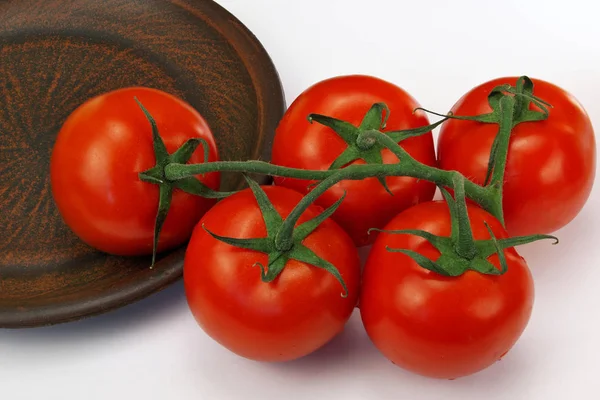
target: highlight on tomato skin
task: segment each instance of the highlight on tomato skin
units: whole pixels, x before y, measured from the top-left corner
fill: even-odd
[[[333,275],[324,270],[303,262],[289,259],[279,277],[269,283],[261,281],[261,268],[268,265],[267,254],[232,246],[217,240],[208,233],[237,238],[265,238],[267,233],[262,214],[250,189],[245,189],[221,201],[205,214],[194,230],[186,252],[184,264],[184,282],[186,297],[192,314],[205,333],[228,350],[242,357],[258,361],[274,362],[289,361],[303,357],[319,349],[342,331],[357,304],[360,282],[360,259],[351,238],[331,219],[326,220],[301,243],[335,266],[339,271],[348,289],[347,297],[342,297],[342,287]],[[263,186],[264,190],[278,212],[284,219],[302,198],[301,194],[290,189],[276,186]],[[312,204],[299,220],[301,224],[323,211]]]
[[[159,186],[139,180],[138,174],[156,165],[151,125],[136,102],[136,98],[150,111],[157,123],[159,132],[169,153],[174,152],[190,138],[202,138],[209,146],[209,161],[219,160],[214,137],[206,121],[193,107],[176,97],[160,90],[142,87],[129,87],[102,94],[80,105],[67,119],[58,134],[51,158],[50,172],[53,198],[64,221],[79,238],[96,249],[113,255],[132,256],[152,254],[154,228],[159,202]],[[170,209],[162,230],[158,246],[159,252],[180,246],[188,240],[196,223],[216,201],[192,195],[175,188]],[[198,178],[208,187],[218,190],[220,183],[220,173],[214,172]],[[201,163],[205,161],[201,146],[191,156],[190,163]]]
[[[412,235],[381,233],[371,249],[364,269],[360,303],[361,317],[368,336],[383,355],[399,367],[427,377],[453,379],[477,373],[498,361],[514,346],[529,322],[534,300],[534,288],[532,276],[524,259],[512,247],[504,250],[508,268],[506,274],[495,276],[485,275],[471,270],[457,277],[446,277],[421,267],[406,254],[389,252],[387,247],[413,250],[434,261],[441,255],[427,240]],[[436,201],[419,204],[399,214],[387,224],[384,230],[419,229],[441,236],[450,236],[450,216],[446,202]],[[509,237],[497,219],[477,206],[468,204],[468,212],[475,240],[489,239],[490,235],[483,221],[488,223],[498,239]],[[498,255],[493,255],[488,259],[499,268]]]
[[[507,231],[514,236],[555,232],[569,223],[578,215],[586,203],[592,190],[596,172],[596,139],[589,116],[576,98],[565,90],[551,83],[538,79],[532,79],[534,84],[533,94],[551,104],[547,120],[519,124],[512,130],[503,189],[503,206]],[[456,170],[478,184],[484,184],[492,143],[498,131],[498,125],[465,121],[452,120],[445,122],[439,133],[437,146],[439,167],[446,170]],[[457,115],[478,115],[492,111],[486,97],[495,86],[508,83],[514,85],[518,77],[503,77],[486,82],[470,90],[450,110]]]
[[[349,75],[334,77],[317,83],[302,92],[288,109],[277,128],[272,149],[272,164],[283,166],[326,171],[348,146],[331,128],[307,121],[308,114],[320,114],[346,121],[357,127],[373,103],[384,102],[389,108],[390,112],[384,132],[420,127],[430,125],[424,112],[413,112],[420,104],[403,89],[391,83],[375,77],[360,75]],[[377,234],[367,234],[369,228],[381,228],[398,212],[420,202],[432,200],[436,187],[430,182],[409,177],[388,177],[384,180],[394,196],[390,195],[376,178],[370,178],[359,181],[344,181],[335,185],[317,200],[317,204],[327,207],[336,202],[345,191],[347,198],[332,218],[350,234],[358,247],[372,243]],[[435,166],[436,162],[433,137],[431,132],[404,140],[400,144],[410,155],[426,165]],[[311,182],[297,179],[275,177],[274,184],[306,193]],[[387,149],[382,151],[383,163],[395,163],[399,160]],[[356,160],[350,164],[364,164],[364,160]]]

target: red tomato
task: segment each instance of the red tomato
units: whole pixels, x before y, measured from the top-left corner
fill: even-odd
[[[429,121],[423,112],[412,113],[420,104],[402,89],[388,82],[370,76],[342,76],[319,82],[302,93],[288,109],[277,129],[272,152],[272,162],[278,165],[306,169],[327,170],[336,158],[347,148],[347,144],[331,129],[316,123],[310,124],[307,120],[308,114],[317,113],[347,121],[358,127],[367,112],[374,103],[385,102],[391,111],[386,131],[409,129],[428,125]],[[316,203],[326,208],[336,202],[346,190],[347,196],[333,217],[351,236],[357,245],[361,246],[373,241],[375,236],[366,234],[369,228],[381,227],[400,211],[420,202],[431,200],[435,192],[435,186],[429,182],[408,177],[387,177],[386,182],[394,196],[390,195],[375,177],[359,181],[344,181],[337,184],[319,198]],[[417,160],[431,166],[436,164],[432,133],[402,141],[401,146]],[[291,188],[303,193],[307,193],[307,187],[311,182],[286,178],[275,178],[275,184]],[[397,163],[398,159],[387,149],[382,154],[384,164]],[[351,164],[365,164],[361,159]]]
[[[519,124],[512,132],[505,175],[503,204],[507,231],[512,235],[524,235],[553,232],[569,223],[580,211],[589,197],[595,176],[596,156],[596,147],[593,129],[589,118],[582,106],[571,95],[555,85],[539,80],[534,80],[534,94],[552,105],[548,119],[540,122],[530,122]],[[464,121],[450,120],[442,126],[438,140],[438,157],[440,168],[448,170],[457,170],[476,183],[484,184],[491,146],[498,130],[498,125]],[[476,115],[491,112],[487,96],[495,86],[507,83],[515,86],[517,77],[497,79],[483,84],[473,89],[460,99],[451,110],[458,115]]]
[[[239,238],[266,238],[266,228],[256,200],[250,190],[246,189],[221,201],[204,216],[194,231],[185,256],[184,269],[185,290],[191,311],[199,324],[209,336],[231,351],[246,358],[263,361],[286,361],[304,356],[319,348],[341,332],[357,303],[360,277],[360,259],[351,239],[333,220],[328,219],[301,243],[318,255],[331,263],[338,269],[348,288],[348,297],[342,298],[343,288],[334,276],[325,270],[294,260],[288,261],[281,274],[271,283],[261,281],[261,273],[257,263],[268,266],[268,256],[263,253],[233,247],[211,237],[202,226],[218,235]],[[287,188],[269,186],[263,188],[279,214],[285,218],[303,196]],[[320,207],[310,206],[300,220],[300,224],[317,215]]]
[[[156,165],[154,152],[151,125],[134,99],[135,95],[153,116],[168,151],[173,154],[189,138],[203,138],[210,145],[209,161],[218,160],[217,149],[209,126],[196,110],[178,98],[158,90],[134,86],[100,95],[84,103],[69,116],[58,134],[51,160],[51,181],[54,200],[65,222],[82,240],[95,248],[108,253],[127,256],[151,254],[153,247],[153,233],[158,204],[159,186],[140,181],[137,174]],[[158,251],[174,248],[188,240],[197,221],[215,202],[191,195],[176,189],[173,194],[171,206],[159,239]],[[201,178],[203,183],[213,189],[219,189],[220,173],[210,173]],[[198,147],[189,162],[198,163],[204,162],[203,149]]]
[[[427,241],[417,236],[382,233],[375,242],[366,262],[360,304],[361,315],[366,331],[376,346],[386,357],[399,366],[425,376],[451,379],[475,373],[491,365],[509,351],[525,329],[531,314],[534,296],[532,276],[525,262],[512,247],[505,250],[508,268],[505,274],[498,276],[485,275],[478,272],[469,271],[457,277],[446,277],[422,268],[407,255],[388,252],[386,246],[416,251],[434,261],[439,257],[439,252]],[[414,229],[424,230],[440,236],[450,236],[450,215],[446,203],[437,201],[420,204],[398,215],[386,226],[385,230]],[[473,205],[467,205],[475,239],[490,239],[489,234],[483,222],[488,223],[497,238],[508,237],[500,223],[488,213]],[[498,255],[494,255],[488,259],[499,269]]]

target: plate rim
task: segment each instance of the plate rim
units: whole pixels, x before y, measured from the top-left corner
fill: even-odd
[[[263,160],[271,160],[271,149],[276,127],[287,108],[284,89],[280,76],[271,57],[261,42],[248,27],[224,7],[212,0],[194,1],[203,4],[204,10],[211,13],[211,19],[202,18],[199,9],[195,8],[188,0],[170,2],[196,15],[225,37],[243,62],[246,71],[250,74],[253,83],[260,81],[261,85],[254,85],[258,97],[257,102],[260,116],[257,131],[260,135],[255,150],[254,158],[259,157]],[[181,279],[183,275],[183,260],[187,242],[159,260],[154,268],[161,271],[130,284],[115,293],[95,295],[84,301],[64,302],[47,307],[41,306],[30,308],[25,312],[19,311],[17,307],[6,309],[0,308],[0,328],[13,329],[32,328],[56,325],[85,319],[104,314],[127,306],[142,300],[165,289]],[[252,58],[259,59],[260,63],[248,63],[249,54],[243,55],[238,49],[243,46],[253,48]],[[269,116],[274,114],[278,116],[277,120]]]

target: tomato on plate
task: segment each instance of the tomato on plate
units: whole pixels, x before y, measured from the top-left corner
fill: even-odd
[[[430,125],[425,113],[412,111],[420,105],[404,90],[386,81],[371,76],[350,75],[328,79],[311,86],[296,99],[286,112],[276,131],[272,152],[272,163],[282,166],[316,170],[327,170],[336,159],[349,146],[332,129],[317,123],[308,123],[308,114],[316,113],[343,120],[357,126],[374,103],[385,102],[391,111],[384,131],[402,130]],[[359,181],[341,181],[317,199],[317,204],[327,207],[334,203],[346,192],[347,196],[333,217],[350,235],[358,246],[369,244],[376,235],[368,235],[368,229],[381,227],[400,211],[420,202],[431,200],[435,192],[435,185],[429,182],[408,177],[386,177],[386,184],[394,195],[390,195],[376,178],[370,178]],[[435,167],[436,163],[432,134],[428,134],[403,140],[400,144],[412,157],[425,164]],[[275,184],[306,193],[311,182],[303,180],[275,177]],[[382,152],[383,163],[397,163],[398,159],[387,149]],[[350,164],[364,164],[364,160],[356,160]]]
[[[595,176],[596,162],[596,148],[594,132],[589,117],[579,102],[563,89],[545,81],[533,79],[534,95],[552,104],[547,120],[521,123],[512,130],[503,189],[503,206],[507,231],[512,235],[525,235],[554,232],[564,226],[577,216],[589,197]],[[438,161],[441,169],[458,171],[476,183],[484,184],[491,147],[498,130],[498,125],[467,121],[449,120],[442,126],[438,140]],[[493,80],[476,87],[463,96],[451,109],[455,115],[477,115],[491,112],[487,97],[494,87],[508,83],[515,86],[517,77],[507,77]]]
[[[151,124],[134,98],[138,99],[156,120],[159,132],[169,153],[173,153],[190,138],[203,138],[209,145],[209,161],[218,161],[217,149],[211,130],[201,115],[192,107],[173,95],[152,88],[132,87],[106,93],[89,100],[77,108],[68,118],[58,134],[51,158],[51,185],[55,202],[66,224],[85,242],[95,248],[107,253],[127,256],[151,254],[153,249],[153,234],[159,199],[159,189],[157,185],[140,181],[138,174],[156,165]],[[188,240],[196,223],[215,201],[191,195],[175,188],[170,210],[162,229],[157,251],[174,248]],[[199,178],[208,188],[219,189],[220,173],[211,173]],[[188,162],[199,163],[204,161],[203,148],[197,148]]]
[[[379,350],[392,362],[403,368],[429,377],[453,379],[475,373],[493,364],[511,349],[528,324],[534,300],[534,289],[532,277],[524,259],[512,247],[504,250],[508,268],[503,275],[489,275],[474,271],[468,271],[456,277],[447,277],[423,268],[405,254],[388,252],[385,247],[412,250],[434,261],[440,256],[439,251],[423,238],[410,234],[381,233],[370,251],[364,271],[360,305],[362,321],[370,338]],[[420,204],[401,213],[389,222],[385,230],[419,229],[441,236],[450,236],[451,223],[448,205],[440,200]],[[487,222],[498,239],[506,238],[507,234],[497,219],[477,206],[469,204],[467,209],[475,240],[489,239],[490,235],[483,222]],[[499,257],[495,254],[487,259],[500,270]]]
[[[184,285],[189,306],[196,320],[206,333],[221,345],[240,356],[258,361],[288,361],[304,356],[318,349],[342,331],[357,303],[360,277],[360,259],[351,238],[332,219],[327,219],[301,242],[305,246],[337,268],[348,289],[347,297],[341,297],[344,291],[339,281],[328,271],[303,262],[288,260],[279,276],[269,283],[261,281],[261,265],[268,266],[268,256],[264,253],[232,246],[214,238],[207,230],[217,235],[242,239],[267,237],[267,230],[256,199],[250,189],[245,189],[222,200],[204,215],[194,231],[188,246],[184,263]],[[281,217],[285,218],[302,198],[301,194],[290,189],[266,185],[263,189]],[[320,207],[311,205],[297,223],[303,223],[320,213]]]

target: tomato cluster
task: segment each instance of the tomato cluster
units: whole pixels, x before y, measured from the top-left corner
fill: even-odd
[[[414,98],[392,83],[368,76],[340,76],[314,84],[299,96],[288,109],[276,130],[271,164],[259,164],[275,177],[273,185],[260,186],[249,180],[249,187],[217,201],[196,194],[216,191],[220,184],[217,145],[206,122],[193,108],[177,98],[154,89],[130,88],[108,93],[84,103],[69,118],[58,135],[51,162],[52,191],[65,222],[86,243],[110,254],[138,255],[171,249],[189,240],[184,265],[185,290],[193,316],[209,336],[240,356],[263,361],[290,361],[314,352],[342,331],[356,306],[369,337],[384,356],[399,366],[426,376],[450,379],[472,374],[493,364],[511,349],[528,324],[534,301],[533,279],[528,266],[513,246],[537,239],[515,235],[550,234],[570,222],[584,206],[594,181],[596,149],[594,134],[588,115],[571,94],[548,82],[502,78],[482,84],[465,94],[444,118],[436,151],[428,117]],[[465,201],[464,193],[488,188],[497,190],[500,214],[481,208],[476,197]],[[506,156],[503,161],[498,124],[484,122],[497,112],[510,122]],[[534,85],[535,93],[510,91],[509,100],[489,97],[502,84]],[[372,244],[363,272],[356,247]],[[503,167],[503,179],[489,182],[488,173]],[[393,167],[397,165],[420,172],[408,176]],[[216,165],[201,175],[192,167]],[[433,201],[437,185],[445,199]],[[239,171],[258,172],[243,163]]]

